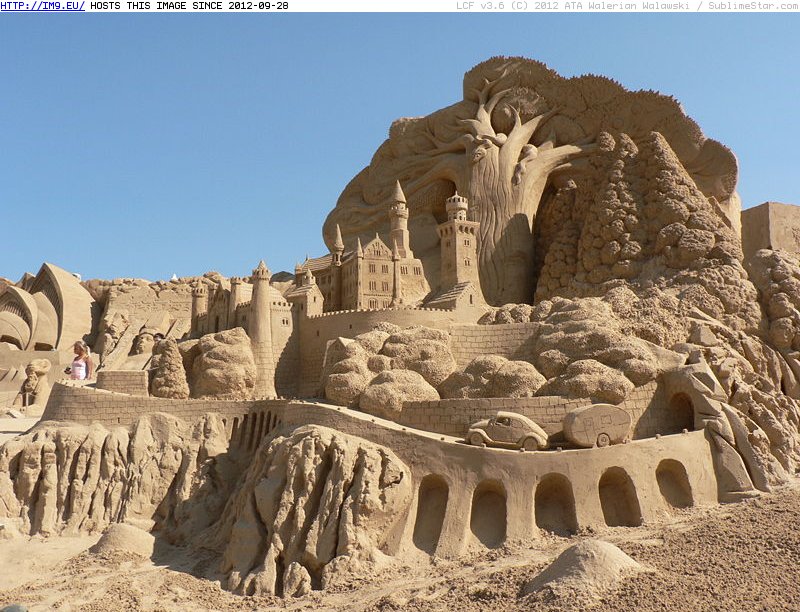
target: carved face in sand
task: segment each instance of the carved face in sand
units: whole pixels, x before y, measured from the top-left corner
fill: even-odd
[[[155,342],[153,333],[147,330],[142,330],[135,340],[132,353],[138,355],[152,352]]]

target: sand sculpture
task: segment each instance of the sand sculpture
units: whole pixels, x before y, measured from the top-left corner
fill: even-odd
[[[369,166],[348,184],[322,228],[330,253],[302,261],[292,275],[272,274],[263,261],[247,276],[226,278],[214,273],[162,283],[125,279],[82,283],[50,264],[0,293],[0,392],[19,392],[24,367],[42,379],[41,350],[57,365],[70,358],[63,349],[76,339],[87,339],[101,358],[97,382],[66,383],[50,372],[52,390],[40,425],[0,448],[0,515],[25,534],[95,532],[126,520],[215,561],[215,575],[234,593],[300,596],[357,578],[407,558],[453,557],[514,542],[535,543],[545,531],[567,537],[582,528],[635,527],[681,507],[737,500],[776,488],[797,473],[800,455],[800,249],[741,251],[743,233],[763,247],[765,228],[740,223],[736,160],[726,147],[705,137],[674,99],[652,92],[631,92],[603,77],[562,78],[536,61],[493,57],[465,74],[463,99],[427,117],[397,120]],[[464,443],[471,425],[500,415],[519,415],[535,426],[542,443],[514,450]],[[562,562],[584,567],[586,555],[614,557],[621,570],[631,564],[604,547],[574,551]],[[38,398],[41,389],[31,375],[25,383]]]

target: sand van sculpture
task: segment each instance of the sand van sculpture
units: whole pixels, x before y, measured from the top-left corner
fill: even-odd
[[[25,366],[46,352],[50,390],[41,424],[0,448],[0,516],[25,534],[95,532],[120,521],[150,521],[154,534],[214,558],[224,587],[237,593],[297,595],[331,587],[413,554],[452,557],[514,541],[536,542],[548,529],[564,535],[583,527],[636,526],[676,507],[736,500],[785,483],[800,464],[800,316],[800,247],[742,252],[742,243],[770,247],[760,216],[740,216],[736,158],[725,146],[705,136],[674,99],[654,92],[631,92],[604,76],[562,77],[538,62],[520,58],[491,58],[466,73],[461,99],[427,117],[397,119],[368,167],[348,183],[322,227],[329,253],[298,263],[293,274],[273,274],[262,261],[245,277],[202,276],[154,283],[132,279],[79,282],[53,265],[6,287],[0,297],[0,394],[11,403],[22,390]],[[468,445],[463,440],[472,424],[500,413],[520,415],[543,430],[550,448],[532,452]],[[102,362],[95,382],[59,380],[72,341],[87,340]],[[575,410],[605,404],[615,427],[624,421],[625,434],[595,431],[587,444],[575,435]]]

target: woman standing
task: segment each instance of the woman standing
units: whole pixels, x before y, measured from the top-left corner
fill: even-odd
[[[76,341],[73,347],[75,355],[70,368],[70,378],[74,380],[84,380],[89,379],[93,376],[94,365],[90,355],[89,349],[85,342],[81,341]]]

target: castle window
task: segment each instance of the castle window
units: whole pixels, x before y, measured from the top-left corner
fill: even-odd
[[[389,271],[389,266],[387,265],[382,265],[382,273],[387,274]]]
[[[450,242],[448,239],[445,244],[446,247],[450,247]]]
[[[373,309],[377,309],[378,307],[378,301],[374,299],[370,299],[369,302],[369,308]]]
[[[377,285],[376,281],[369,281],[369,289],[373,291],[374,291],[377,289]]]
[[[403,275],[407,275],[408,273],[408,267],[406,266],[401,266],[401,274]]]
[[[382,290],[384,291],[388,291],[389,289],[389,283],[387,282],[382,282]]]
[[[369,272],[371,273],[375,273],[376,271],[376,265],[372,263],[370,264],[369,265]]]
[[[421,275],[422,273],[421,267],[417,266],[414,266],[414,274],[417,275]]]
[[[470,246],[470,241],[469,239],[465,239],[464,241],[464,245],[466,246]]]
[[[471,264],[469,259],[465,259],[464,261],[464,265],[466,266],[470,266]]]

